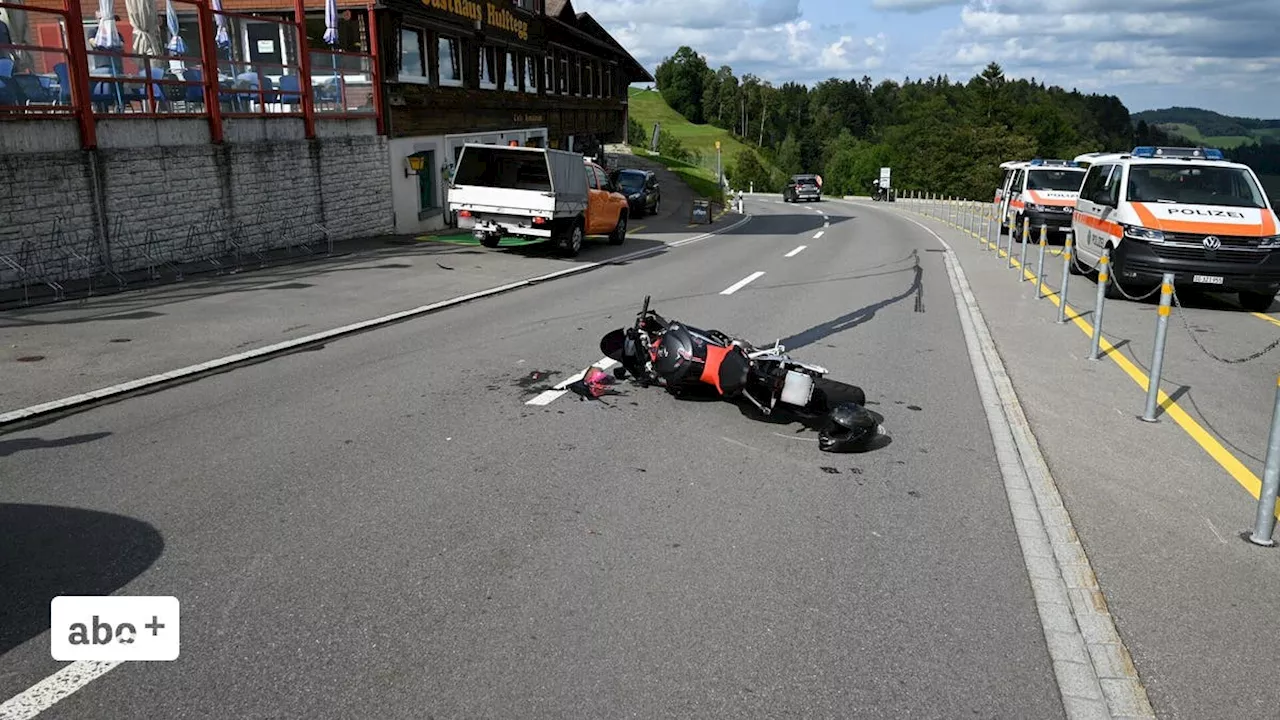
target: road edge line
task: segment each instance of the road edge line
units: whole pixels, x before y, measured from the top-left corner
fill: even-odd
[[[0,432],[9,432],[21,429],[26,425],[68,415],[130,395],[192,381],[202,377],[262,361],[315,344],[351,335],[440,311],[454,306],[577,274],[659,253],[666,248],[677,247],[728,232],[744,225],[755,217],[749,214],[733,224],[692,237],[610,259],[587,263],[413,308],[235,354],[46,402],[0,413]]]
[[[1155,717],[1144,687],[1106,604],[1091,566],[1027,420],[956,253],[937,232],[910,217],[902,217],[930,233],[946,250],[947,267],[975,374],[1005,481],[1006,494],[1063,704],[1068,718],[1096,717],[1100,708],[1110,717]],[[1070,667],[1085,668],[1083,679]],[[1112,669],[1113,674],[1100,673],[1100,667]],[[1052,554],[1044,555],[1046,545]]]

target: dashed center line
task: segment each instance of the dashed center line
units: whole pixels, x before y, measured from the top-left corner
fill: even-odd
[[[762,276],[765,275],[765,271],[757,271],[720,292],[721,295],[730,295],[738,291],[738,290]]]
[[[828,221],[826,222],[824,222],[823,227],[825,228],[830,227],[830,222]]]
[[[585,370],[570,376],[549,390],[543,392],[526,402],[525,404],[543,406],[548,405],[568,392],[567,387],[571,384],[580,380],[585,376]],[[619,363],[608,357],[604,357],[592,365],[606,371],[611,369]]]
[[[793,257],[797,255],[804,250],[808,246],[802,245],[796,248],[788,253],[784,256],[788,258]]]
[[[813,237],[815,240],[821,238],[824,233],[824,231],[819,230]]]

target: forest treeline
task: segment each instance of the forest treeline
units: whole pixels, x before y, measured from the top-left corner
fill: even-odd
[[[803,171],[823,174],[825,191],[832,194],[864,193],[884,165],[893,168],[893,185],[900,189],[924,188],[943,194],[974,198],[988,197],[1000,179],[1000,162],[1035,157],[1070,159],[1085,152],[1127,149],[1139,144],[1185,144],[1189,142],[1145,122],[1134,122],[1124,104],[1113,95],[1085,94],[1029,79],[1008,78],[999,64],[991,63],[981,73],[961,83],[944,76],[874,83],[871,78],[826,80],[810,87],[793,81],[776,86],[748,73],[739,78],[727,64],[713,70],[703,57],[685,45],[659,65],[655,74],[658,89],[666,103],[693,123],[717,125],[758,149],[775,167],[761,163],[752,153],[742,153],[725,171],[735,186],[776,192],[789,175]]]

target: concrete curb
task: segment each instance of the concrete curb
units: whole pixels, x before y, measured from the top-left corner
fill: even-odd
[[[948,272],[960,307],[961,321],[1000,461],[1009,503],[1063,702],[1068,718],[1156,718],[1154,710],[1124,642],[1119,635],[1097,580],[1024,412],[955,252],[936,232],[912,218],[904,217],[934,235],[947,249]]]
[[[658,254],[671,247],[678,247],[730,231],[748,223],[754,216],[747,216],[730,225],[689,238],[662,244],[656,247],[605,260],[583,264],[379,317],[359,322],[162,373],[11,411],[0,413],[0,431],[13,431],[33,423],[46,421],[131,395],[160,389],[265,360],[309,346],[436,312],[453,306],[609,266]]]

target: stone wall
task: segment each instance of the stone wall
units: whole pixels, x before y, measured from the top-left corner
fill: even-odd
[[[80,150],[75,123],[53,120],[0,122],[0,290],[47,281],[66,283],[111,271],[121,274],[171,263],[206,261],[312,243],[389,233],[394,228],[386,138],[375,134],[373,120],[317,121],[317,139],[305,140],[301,119],[225,120],[224,144],[210,144],[207,121],[195,119],[104,119],[98,121],[99,149]]]

